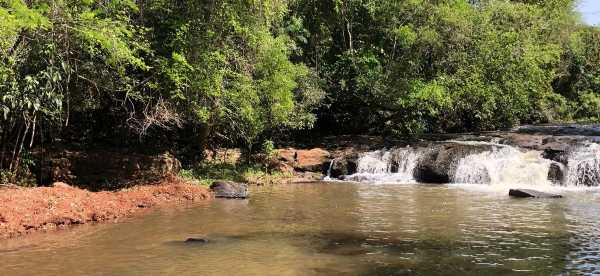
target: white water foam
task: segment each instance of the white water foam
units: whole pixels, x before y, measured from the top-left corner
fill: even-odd
[[[569,155],[565,180],[565,184],[568,186],[600,186],[600,145],[598,144],[589,143],[581,146],[572,151]]]
[[[452,184],[456,186],[481,186],[485,189],[502,190],[509,188],[530,188],[548,191],[573,190],[589,190],[591,186],[600,186],[600,145],[591,143],[579,147],[572,151],[568,157],[568,166],[563,164],[543,158],[541,151],[523,150],[512,146],[486,142],[470,141],[447,141],[451,142],[472,145],[494,145],[492,150],[470,155],[456,161],[456,169],[452,175]],[[344,180],[373,183],[415,183],[413,172],[424,149],[407,147],[388,150],[381,150],[364,153],[358,158],[357,173],[347,176]],[[564,175],[563,181],[555,183],[548,179],[549,172],[553,163]]]
[[[389,182],[400,183],[414,183],[413,171],[416,166],[420,152],[416,149],[409,147],[401,148],[389,150],[382,150],[364,153],[359,157],[357,167],[357,173],[347,176],[344,180],[366,182],[389,183]]]
[[[548,174],[552,161],[542,158],[540,151],[530,151],[522,152],[516,148],[508,146],[500,148],[494,148],[493,150],[467,156],[459,160],[456,169],[453,179],[453,183],[484,184],[515,187],[515,185],[522,186],[549,186],[552,184],[548,179]]]

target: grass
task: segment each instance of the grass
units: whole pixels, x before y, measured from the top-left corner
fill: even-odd
[[[180,175],[182,177],[189,180],[197,181],[202,185],[208,186],[218,180],[229,180],[233,181],[259,185],[284,183],[289,180],[292,176],[291,174],[277,171],[268,171],[263,164],[237,164],[229,162],[213,161],[207,161],[193,168],[181,170]]]

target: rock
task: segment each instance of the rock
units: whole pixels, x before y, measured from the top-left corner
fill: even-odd
[[[294,171],[294,169],[290,164],[286,163],[282,163],[284,162],[280,163],[275,167],[275,170],[280,172],[285,173],[292,174]]]
[[[357,169],[358,159],[358,154],[354,153],[354,154],[347,155],[337,158],[333,160],[333,165],[330,160],[325,167],[324,165],[324,174],[328,174],[327,173],[331,164],[330,177],[335,178],[339,178],[345,175],[350,175],[356,173]]]
[[[526,189],[511,189],[509,192],[509,196],[513,197],[522,198],[562,198],[562,196],[561,195],[542,192],[534,190]]]
[[[543,157],[548,159],[566,164],[567,153],[573,148],[589,142],[597,142],[599,137],[593,136],[554,136],[539,134],[530,134],[510,133],[504,138],[503,143],[522,148],[534,150],[543,151]]]
[[[415,179],[420,182],[427,183],[449,183],[452,179],[455,173],[458,161],[464,157],[473,154],[477,154],[486,151],[492,150],[495,146],[490,144],[474,144],[450,142],[429,147],[419,159],[413,174]]]
[[[316,148],[308,150],[302,150],[290,148],[278,150],[278,155],[280,156],[280,160],[285,162],[291,165],[296,171],[305,172],[322,172],[323,164],[327,162],[330,157],[330,153],[324,149]]]
[[[205,237],[190,237],[185,240],[185,243],[192,243],[196,244],[203,243],[207,243],[210,241]]]
[[[216,198],[236,198],[243,199],[248,197],[248,185],[244,183],[239,183],[231,181],[216,181],[210,186],[210,190],[214,193]]]
[[[546,149],[545,149],[542,155],[543,158],[551,160],[557,162],[559,162],[565,165],[568,163],[568,152],[562,150]]]
[[[600,124],[585,125],[575,124],[564,124],[562,125],[558,124],[556,125],[527,125],[519,127],[517,130],[518,133],[537,134],[541,134],[557,136],[563,136],[567,135],[574,136],[600,136]]]
[[[553,162],[550,166],[548,174],[548,179],[553,182],[556,183],[561,183],[563,179],[564,175],[564,165],[560,163],[556,162]]]
[[[300,172],[302,173],[297,173],[291,181],[291,183],[310,183],[322,180],[324,176],[324,175],[320,173],[308,172]]]

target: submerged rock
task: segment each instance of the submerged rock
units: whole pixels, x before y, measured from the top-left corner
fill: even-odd
[[[193,244],[207,243],[209,242],[208,238],[204,237],[190,237],[185,240],[185,243],[195,243]]]
[[[210,186],[210,190],[214,193],[216,198],[237,198],[242,199],[248,197],[248,185],[244,183],[240,183],[231,181],[216,181]]]
[[[527,189],[510,189],[509,194],[509,196],[513,197],[522,198],[562,198],[562,195],[554,194]]]

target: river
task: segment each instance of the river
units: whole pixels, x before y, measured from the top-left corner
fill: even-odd
[[[421,184],[377,184],[336,182],[255,187],[249,200],[216,200],[176,209],[158,209],[145,216],[128,219],[119,223],[76,227],[51,233],[42,233],[0,242],[0,275],[540,275],[600,273],[600,189],[563,190],[564,199],[512,199],[507,196],[507,191],[476,184],[425,185]],[[208,237],[209,243],[184,243],[188,237]]]

